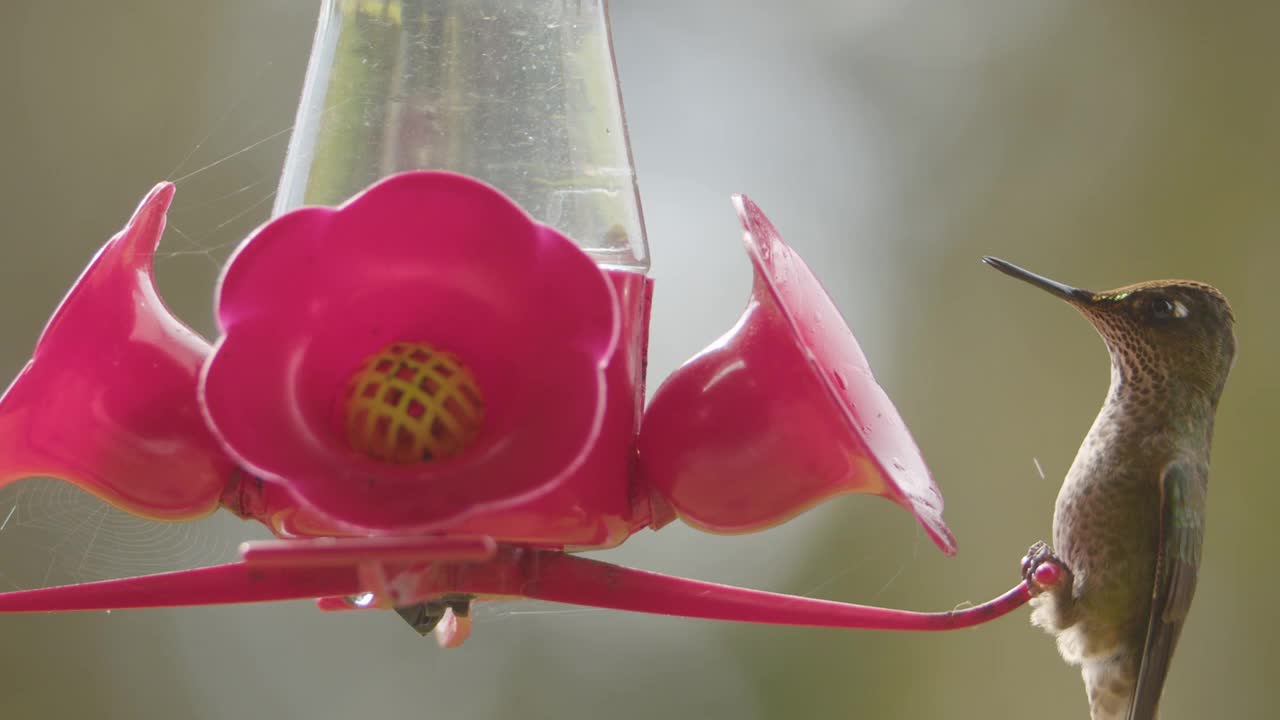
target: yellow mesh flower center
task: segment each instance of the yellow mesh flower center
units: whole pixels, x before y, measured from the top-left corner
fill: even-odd
[[[483,400],[472,374],[454,355],[436,350],[424,343],[396,342],[369,358],[352,377],[348,390],[345,411],[347,440],[352,448],[378,460],[407,464],[451,457],[463,451],[478,434],[484,418]]]

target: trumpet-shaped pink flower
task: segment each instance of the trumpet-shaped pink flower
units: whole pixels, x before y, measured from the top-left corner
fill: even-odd
[[[955,541],[942,516],[943,500],[915,443],[889,397],[877,383],[858,344],[829,295],[798,254],[790,248],[758,206],[741,195],[735,199],[744,229],[744,242],[756,272],[755,290],[740,323],[669,378],[659,389],[645,415],[638,442],[642,476],[684,520],[703,529],[724,533],[751,532],[775,525],[837,495],[868,493],[888,498],[912,513],[942,551],[955,553]]]
[[[224,334],[204,368],[199,395],[209,424],[232,456],[254,473],[285,486],[303,502],[335,520],[336,526],[367,531],[432,531],[481,513],[505,510],[553,491],[584,463],[601,434],[606,413],[605,369],[619,342],[618,306],[612,286],[591,259],[563,235],[532,220],[505,196],[476,180],[450,173],[414,171],[385,180],[339,208],[306,208],[276,218],[244,242],[225,269],[217,296],[216,318]],[[446,354],[447,364],[434,381],[421,380],[427,406],[438,385],[466,376],[465,409],[446,397],[437,413],[387,389],[370,390],[404,408],[399,420],[422,441],[441,428],[412,428],[416,420],[472,418],[473,424],[455,432],[466,438],[438,455],[380,457],[352,440],[351,394],[365,387],[353,379],[372,355],[423,350]],[[369,432],[399,432],[386,424]],[[383,361],[389,377],[401,370]]]
[[[135,514],[163,520],[191,519],[213,511],[236,469],[203,422],[194,391],[200,366],[209,352],[209,344],[168,313],[153,284],[152,259],[165,225],[165,214],[174,194],[173,184],[161,183],[148,194],[123,230],[103,247],[62,302],[36,345],[32,360],[0,399],[0,486],[31,476],[58,477]]]

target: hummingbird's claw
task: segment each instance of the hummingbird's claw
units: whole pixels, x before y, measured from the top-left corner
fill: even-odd
[[[1032,595],[1038,595],[1050,587],[1057,586],[1066,577],[1070,574],[1064,563],[1057,557],[1046,543],[1039,541],[1032,545],[1022,559],[1021,564],[1022,577]]]

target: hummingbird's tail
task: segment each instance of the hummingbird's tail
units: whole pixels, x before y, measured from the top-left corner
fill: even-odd
[[[1136,686],[1138,663],[1136,658],[1126,656],[1087,660],[1082,663],[1082,674],[1090,706],[1091,720],[1157,720],[1157,713],[1153,710],[1148,717],[1131,717],[1130,712]]]

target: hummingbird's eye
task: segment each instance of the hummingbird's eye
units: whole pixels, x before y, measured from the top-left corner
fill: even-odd
[[[1188,316],[1189,312],[1187,308],[1182,302],[1158,295],[1149,302],[1149,311],[1154,320],[1166,320],[1174,318],[1184,318]]]

